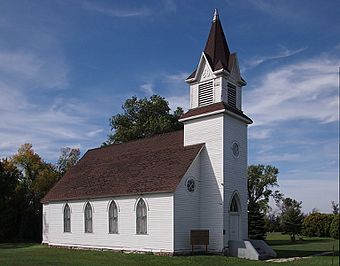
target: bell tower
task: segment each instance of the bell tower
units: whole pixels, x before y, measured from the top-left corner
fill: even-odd
[[[185,81],[190,85],[190,109],[201,107],[214,103],[223,102],[236,110],[241,111],[242,109],[242,87],[246,85],[246,81],[241,77],[236,53],[231,53],[228,46],[217,10],[215,8],[215,11],[209,35],[204,50],[201,55],[199,63],[196,69]]]
[[[229,246],[229,240],[242,240],[248,238],[247,195],[247,127],[253,121],[242,112],[242,87],[246,85],[246,81],[241,76],[236,53],[231,53],[227,43],[218,12],[215,10],[207,42],[199,60],[197,67],[186,80],[190,88],[190,103],[189,110],[178,120],[184,123],[184,146],[200,143],[205,143],[205,147],[200,154],[199,207],[199,223],[200,229],[209,230],[210,240],[209,251],[214,252],[220,252]]]

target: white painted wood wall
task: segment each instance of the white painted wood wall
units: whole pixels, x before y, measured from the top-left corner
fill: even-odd
[[[200,157],[200,176],[199,211],[199,223],[200,229],[205,229],[209,230],[210,242],[208,249],[213,252],[218,252],[222,251],[223,245],[223,199],[224,195],[223,190],[223,130],[224,126],[223,121],[223,113],[215,115],[191,120],[184,122],[184,146],[200,143],[205,143],[205,147],[202,151]]]
[[[45,204],[43,206],[43,243],[51,245],[73,246],[95,248],[104,248],[117,250],[157,252],[173,252],[174,248],[174,236],[173,194],[165,193],[144,195],[143,198],[148,206],[147,224],[148,228],[148,235],[136,235],[136,213],[135,206],[139,197],[137,196],[111,198],[90,200],[93,211],[93,233],[84,233],[84,207],[87,202],[83,200],[77,201],[68,201],[71,211],[71,233],[63,233],[63,209],[65,202],[60,202]],[[118,206],[118,234],[108,234],[108,206],[113,198]]]
[[[247,189],[247,124],[225,114],[224,121],[224,227],[226,231],[224,238],[224,245],[227,246],[229,238],[229,224],[230,220],[229,215],[229,208],[233,194],[237,191],[240,201],[241,206],[240,215],[240,239],[248,239],[248,224],[247,201],[248,194]],[[237,158],[233,155],[231,147],[234,142],[237,142],[239,146],[239,157]]]
[[[199,197],[201,189],[200,174],[200,153],[197,157],[193,162],[177,187],[174,196],[174,246],[175,252],[186,252],[191,251],[190,236],[190,230],[195,229],[200,229],[199,216]],[[193,178],[195,181],[196,186],[194,192],[188,192],[186,184],[187,180]]]

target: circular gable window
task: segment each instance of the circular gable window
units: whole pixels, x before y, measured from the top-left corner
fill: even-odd
[[[240,153],[239,149],[239,146],[237,142],[234,142],[232,145],[232,152],[235,157],[239,157],[239,151]]]
[[[195,190],[195,183],[194,178],[193,180],[192,178],[188,180],[187,183],[187,190],[190,192],[194,192]]]

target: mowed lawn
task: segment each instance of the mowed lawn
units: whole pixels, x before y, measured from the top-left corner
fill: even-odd
[[[288,237],[284,236],[279,233],[275,233],[268,236],[268,242],[277,252],[279,258],[294,257],[301,257],[313,255],[325,252],[331,252],[334,246],[336,253],[334,257],[330,254],[323,256],[317,256],[310,258],[297,260],[285,263],[279,263],[259,261],[253,261],[221,256],[189,256],[165,257],[152,255],[126,254],[104,251],[74,250],[58,248],[51,248],[37,244],[0,244],[0,265],[160,265],[164,266],[169,265],[269,265],[332,265],[332,259],[335,266],[339,264],[339,242],[329,238],[306,238],[294,244],[290,243]]]

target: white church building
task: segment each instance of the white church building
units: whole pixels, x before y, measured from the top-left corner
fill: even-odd
[[[215,12],[207,42],[196,69],[186,80],[190,87],[190,109],[178,120],[184,124],[184,130],[164,134],[120,144],[88,150],[78,163],[65,174],[43,199],[43,243],[53,246],[105,249],[121,251],[137,251],[170,254],[188,253],[192,251],[191,238],[191,230],[204,230],[209,233],[208,253],[221,253],[230,247],[231,241],[248,239],[247,194],[247,127],[253,121],[243,113],[242,102],[242,87],[247,84],[241,76],[236,54],[230,52],[218,14]],[[204,245],[193,246],[195,250],[206,250]]]

